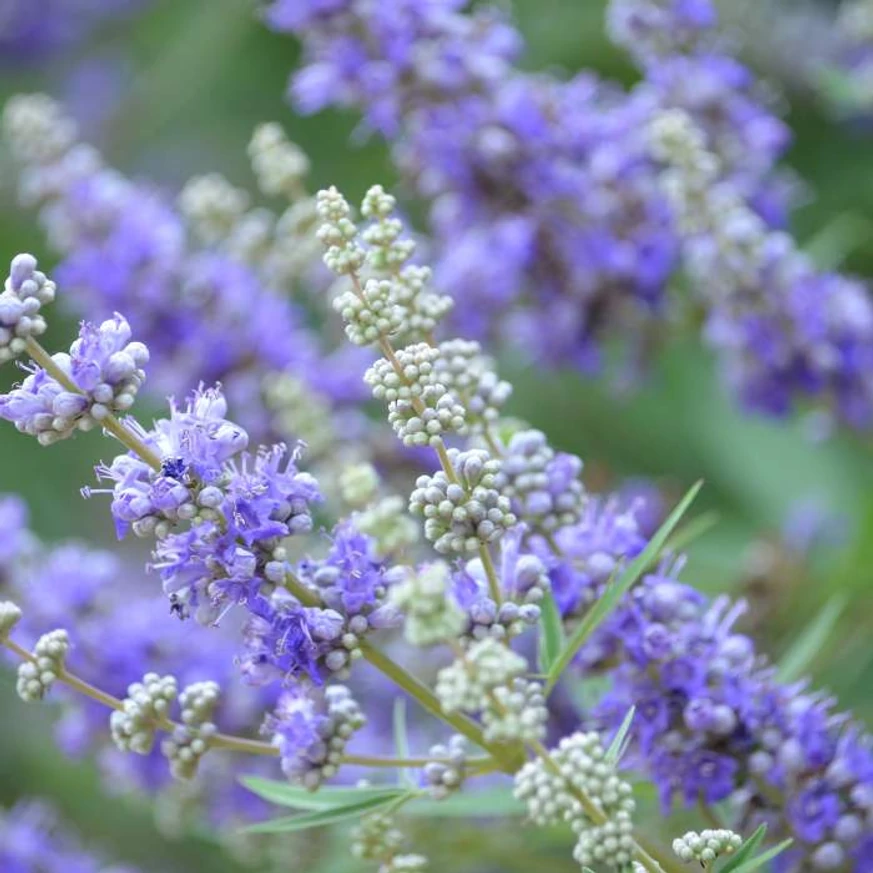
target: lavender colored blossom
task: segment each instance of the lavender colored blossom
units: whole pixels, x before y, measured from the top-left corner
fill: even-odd
[[[150,357],[147,348],[141,342],[131,342],[131,329],[123,317],[117,314],[114,318],[99,325],[83,323],[78,338],[71,347],[69,354],[59,352],[51,357],[54,364],[66,377],[63,384],[37,365],[32,365],[24,382],[0,398],[0,416],[14,424],[19,431],[36,436],[42,445],[47,445],[70,436],[77,430],[88,430],[115,412],[125,412],[130,408],[145,377],[143,367]]]
[[[137,873],[132,867],[116,865],[108,866],[105,861],[86,850],[63,825],[56,813],[43,801],[30,800],[21,802],[8,810],[0,810],[0,865],[5,873]]]

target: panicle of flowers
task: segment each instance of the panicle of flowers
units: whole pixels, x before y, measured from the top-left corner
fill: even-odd
[[[259,403],[260,381],[266,374],[292,368],[318,391],[330,394],[338,376],[328,360],[315,365],[318,342],[299,310],[250,266],[247,253],[259,248],[256,227],[265,214],[255,211],[241,215],[226,246],[216,237],[242,208],[243,194],[212,175],[188,187],[182,199],[188,214],[198,214],[198,229],[210,242],[204,246],[195,233],[189,241],[184,217],[149,186],[133,182],[105,164],[95,149],[79,141],[75,124],[51,98],[38,94],[13,96],[3,109],[2,128],[5,140],[22,170],[18,192],[25,205],[37,208],[52,247],[62,256],[55,275],[67,291],[64,303],[97,324],[123,311],[158,363],[150,381],[159,394],[187,392],[201,380],[222,382],[252,428],[264,432],[268,427]],[[310,264],[317,258],[310,243]]]
[[[795,397],[803,394],[816,398],[836,416],[857,427],[866,427],[873,418],[873,308],[866,288],[859,282],[840,275],[818,272],[785,232],[769,229],[725,176],[719,159],[707,149],[703,134],[685,112],[669,109],[653,120],[650,130],[653,152],[665,165],[662,184],[674,208],[684,236],[683,251],[689,275],[709,308],[705,338],[722,354],[728,377],[748,405],[778,415],[790,411]]]
[[[645,576],[581,650],[575,662],[585,675],[607,676],[611,685],[591,716],[600,729],[617,729],[632,706],[636,708],[625,763],[647,774],[657,785],[664,808],[731,801],[738,830],[749,830],[766,821],[773,839],[794,838],[796,844],[783,855],[782,866],[789,871],[837,869],[844,864],[858,870],[867,850],[873,757],[869,735],[848,717],[834,712],[832,700],[808,690],[805,682],[784,685],[751,640],[734,627],[745,606],[722,597],[712,601],[675,578],[683,561],[666,558],[656,570]],[[568,622],[591,602],[618,562],[633,558],[645,544],[632,511],[622,510],[618,502],[605,501],[587,510],[578,524],[559,533],[560,556],[547,557],[555,597]]]
[[[557,453],[549,446],[545,434],[539,431],[530,430],[516,432],[509,440],[500,470],[499,487],[511,499],[514,512],[530,527],[531,532],[550,536],[560,528],[572,526],[578,519],[584,504],[584,493],[580,477],[583,463],[576,456],[565,453]]]
[[[302,683],[282,693],[275,710],[267,719],[263,731],[271,735],[273,744],[279,748],[283,772],[291,779],[314,791],[326,780],[332,778],[338,770],[346,744],[353,734],[365,725],[366,719],[347,687],[340,685],[332,685],[318,691]]]

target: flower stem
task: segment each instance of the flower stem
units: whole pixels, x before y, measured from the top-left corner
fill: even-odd
[[[127,448],[136,454],[147,464],[157,470],[161,470],[161,459],[146,445],[141,441],[110,413],[99,422],[103,428],[114,436]],[[54,379],[68,391],[80,395],[84,393],[55,362],[39,342],[32,337],[27,337],[27,350],[30,357]]]
[[[515,768],[503,749],[493,747],[485,741],[481,729],[476,723],[464,716],[456,713],[445,713],[436,695],[416,677],[364,639],[360,645],[365,659],[393,681],[396,685],[404,690],[428,712],[447,723],[460,733],[482,748],[491,753],[504,772],[514,772]]]
[[[491,597],[499,607],[503,600],[499,581],[490,551],[486,544],[480,543],[479,548],[479,555],[485,571],[488,582],[489,590]]]

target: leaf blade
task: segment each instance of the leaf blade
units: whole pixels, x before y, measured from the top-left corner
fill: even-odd
[[[254,824],[241,829],[241,833],[253,834],[298,832],[318,827],[323,827],[350,819],[389,805],[398,803],[401,797],[374,797],[344,806],[301,813],[293,816],[280,818]]]
[[[634,719],[636,710],[636,706],[631,706],[610,745],[606,752],[605,759],[608,764],[617,764],[623,755],[626,748],[626,740]]]
[[[280,806],[309,811],[321,811],[339,808],[350,804],[377,797],[397,798],[405,793],[407,789],[397,786],[381,786],[357,788],[323,787],[313,792],[301,787],[274,780],[270,780],[259,777],[244,777],[239,781],[248,789],[263,799]]]
[[[560,676],[590,636],[618,605],[622,597],[649,568],[657,559],[681,519],[702,488],[702,481],[698,481],[686,494],[664,523],[652,537],[647,546],[622,572],[617,580],[610,583],[603,595],[586,614],[553,664],[546,685],[547,692],[552,689]]]
[[[844,594],[831,597],[818,614],[807,626],[780,660],[777,675],[780,682],[789,683],[801,678],[807,670],[832,633],[848,602],[848,597]]]
[[[539,660],[540,671],[547,675],[552,665],[565,645],[565,638],[562,619],[552,591],[548,589],[541,603],[541,626]]]

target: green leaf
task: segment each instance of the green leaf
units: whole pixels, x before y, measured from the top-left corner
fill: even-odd
[[[767,824],[762,824],[756,830],[740,847],[729,859],[726,864],[722,867],[719,873],[736,873],[737,870],[752,857],[763,840],[767,831]]]
[[[503,789],[492,789],[453,794],[443,801],[427,797],[415,801],[404,808],[404,814],[431,818],[498,818],[526,815],[526,805],[514,797],[509,788]]]
[[[293,816],[276,819],[252,825],[242,829],[241,833],[282,833],[295,832],[333,824],[357,817],[377,809],[397,803],[405,796],[411,796],[407,791],[399,795],[374,797],[334,808],[310,811]]]
[[[751,873],[767,864],[793,844],[793,839],[788,839],[758,856],[747,861],[739,867],[733,868],[733,873]]]
[[[642,553],[623,570],[617,580],[610,581],[603,595],[591,608],[574,631],[569,640],[552,665],[546,686],[547,691],[552,689],[563,672],[569,665],[579,650],[593,633],[618,605],[623,596],[656,561],[674,530],[699,492],[703,484],[701,480],[693,486],[652,538]]]
[[[394,740],[397,757],[401,759],[410,758],[410,748],[408,735],[406,701],[404,697],[396,697],[394,701],[393,714],[393,722]],[[408,768],[404,768],[399,771],[400,784],[410,788],[415,784],[414,777]]]
[[[539,659],[539,667],[542,673],[548,674],[552,665],[565,645],[565,638],[561,616],[552,591],[548,590],[541,603],[541,625]]]
[[[714,528],[720,521],[720,514],[714,510],[703,513],[690,521],[673,535],[668,541],[665,547],[665,551],[678,553],[686,550],[691,544]]]
[[[787,683],[797,680],[803,676],[829,638],[848,602],[848,597],[844,594],[833,596],[820,612],[804,630],[780,660],[778,668],[778,677],[781,682]]]
[[[624,719],[619,729],[607,750],[605,758],[606,762],[614,765],[620,760],[626,750],[627,744],[627,736],[632,724],[635,714],[635,706],[631,706]]]
[[[257,777],[243,777],[240,782],[255,794],[275,804],[301,810],[322,811],[337,809],[351,804],[374,799],[395,799],[407,793],[407,789],[396,786],[381,786],[356,788],[322,787],[316,791],[312,791],[280,781],[269,780]]]

